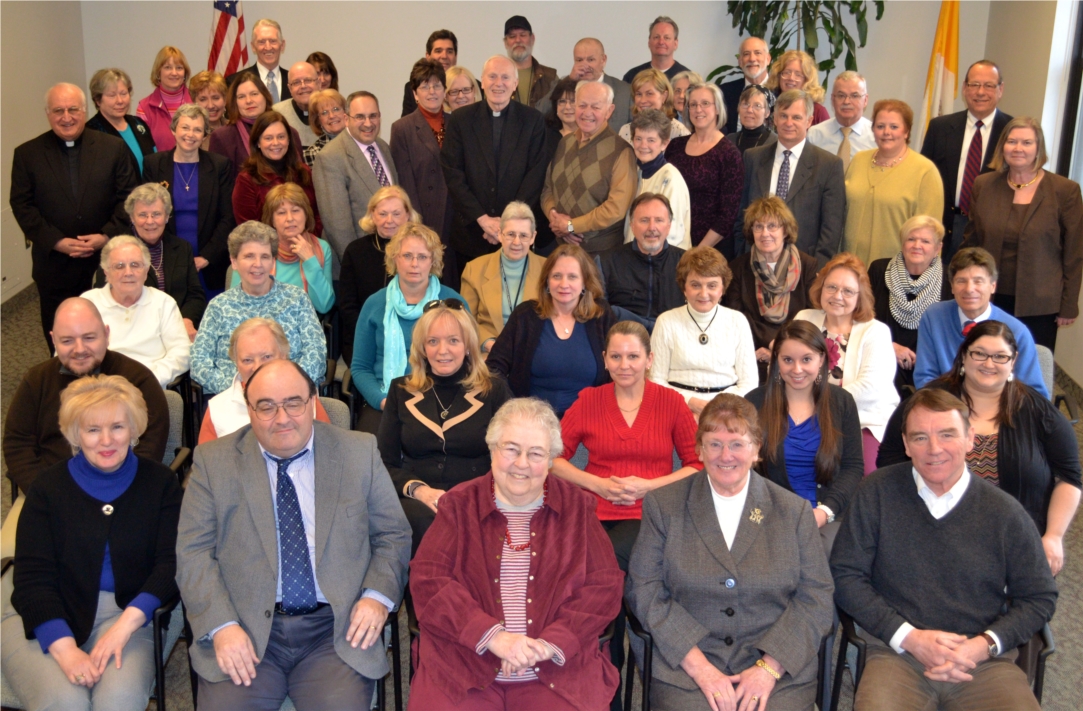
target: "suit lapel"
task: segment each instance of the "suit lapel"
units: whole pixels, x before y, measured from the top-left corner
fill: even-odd
[[[731,554],[721,530],[713,501],[708,475],[692,475],[697,477],[697,481],[690,487],[687,505],[689,516],[706,547],[721,565],[732,574],[736,574],[737,570],[735,559]]]
[[[315,511],[315,558],[317,570],[327,545],[337,505],[343,475],[347,470],[336,442],[329,434],[327,429],[331,426],[314,422],[315,431],[314,448]]]
[[[507,113],[501,141],[500,154],[497,158],[499,167],[497,175],[506,175],[508,166],[518,150],[517,142],[511,139],[521,136],[522,116],[518,102],[512,101],[506,109]],[[540,86],[535,83],[532,87],[532,92],[534,86]]]
[[[502,323],[503,309],[503,288],[500,270],[500,253],[499,251],[489,258],[482,271],[481,296],[495,325]],[[524,274],[524,279],[528,276]]]
[[[759,183],[759,196],[765,197],[773,193],[773,186],[770,184],[775,152],[775,148],[773,145],[768,148],[760,152],[758,157],[760,165],[757,171]]]
[[[807,142],[794,169],[794,174],[792,178],[788,189],[786,202],[792,205],[792,200],[798,193],[805,183],[810,177],[813,171],[813,163],[815,160],[813,153],[813,146]]]
[[[440,147],[432,130],[426,120],[418,111],[412,119],[419,142],[435,157],[438,163],[440,156]],[[445,114],[445,127],[447,118],[450,114]]]
[[[77,209],[81,206],[83,198],[90,183],[93,171],[98,157],[95,140],[96,136],[84,130],[82,145],[80,153],[79,168],[79,193],[76,197],[76,205]]]
[[[1043,179],[1039,185],[1025,213],[1020,233],[1020,238],[1027,233],[1027,225],[1034,216],[1038,208],[1047,197],[1052,190],[1051,182]],[[1024,241],[1020,239],[1020,242]]]
[[[265,458],[261,452],[255,435],[250,430],[235,443],[241,458],[241,470],[246,502],[248,506],[256,529],[268,560],[277,578],[278,572],[278,546],[273,498]]]
[[[198,167],[199,173],[198,198],[198,207],[199,217],[197,234],[204,235],[205,223],[209,218],[212,211],[211,204],[213,184],[216,178],[213,163],[210,158],[204,151],[200,150]],[[199,256],[198,252],[194,255]]]
[[[57,181],[66,195],[70,196],[73,203],[77,209],[77,197],[71,189],[71,182],[64,155],[58,144],[55,136],[51,135],[45,142],[45,154],[47,162],[56,175]]]
[[[375,193],[381,186],[377,180],[371,164],[367,156],[363,155],[362,151],[353,137],[347,134],[344,139],[346,151],[352,165],[354,171],[362,182],[368,189],[369,194]]]
[[[478,152],[482,154],[495,180],[496,172],[496,165],[492,150],[493,139],[492,130],[492,117],[487,103],[483,100],[474,105],[481,107],[478,111],[481,115],[481,120],[472,121],[478,143]]]
[[[757,474],[750,473],[749,489],[739,525],[734,540],[732,551],[733,560],[739,565],[763,531],[764,521],[768,521],[771,514],[771,501],[768,495],[766,481]]]

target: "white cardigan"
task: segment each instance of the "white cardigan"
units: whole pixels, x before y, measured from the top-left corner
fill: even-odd
[[[886,424],[901,400],[894,386],[896,371],[896,361],[889,326],[874,319],[866,322],[854,322],[848,342],[841,386],[852,395],[857,405],[861,427],[868,429],[878,441],[882,440]],[[825,311],[817,309],[804,309],[793,318],[810,322],[822,331],[824,327]]]

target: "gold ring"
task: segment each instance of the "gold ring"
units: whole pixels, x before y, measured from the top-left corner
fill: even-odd
[[[377,628],[374,626],[370,626],[369,630],[370,629],[374,629],[373,630]]]
[[[718,691],[717,691],[712,694],[712,697],[718,697],[722,695],[722,692]]]
[[[750,698],[750,702],[754,703],[758,702],[759,698],[758,696],[753,696],[751,697]]]
[[[75,677],[78,682],[82,682],[86,680],[85,679],[84,675],[80,674]]]

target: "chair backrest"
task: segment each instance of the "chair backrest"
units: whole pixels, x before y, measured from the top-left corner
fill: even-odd
[[[232,280],[233,272],[232,266],[227,266],[225,277],[225,287],[227,290],[231,288],[232,284]]]
[[[168,465],[172,463],[178,449],[182,447],[183,431],[183,419],[184,401],[180,394],[172,390],[164,390],[168,408],[169,428],[165,452],[163,456],[163,464]]]
[[[329,397],[324,397],[319,400],[327,412],[332,425],[347,430],[351,429],[350,413],[347,404],[337,399]]]
[[[1050,400],[1054,399],[1055,362],[1053,353],[1048,347],[1041,345],[1036,345],[1036,350],[1043,380],[1050,395]]]

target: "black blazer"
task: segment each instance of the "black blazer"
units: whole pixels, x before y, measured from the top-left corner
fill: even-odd
[[[514,397],[526,397],[530,395],[532,362],[537,349],[546,320],[541,319],[534,310],[538,301],[530,300],[522,303],[511,313],[504,328],[492,346],[487,361],[490,371],[506,379]],[[605,301],[597,301],[604,311],[602,315],[585,323],[588,339],[596,360],[597,374],[594,386],[606,384],[610,379],[602,358],[606,333],[617,320]]]
[[[959,163],[964,149],[963,145],[968,111],[964,110],[947,115],[934,118],[930,121],[923,140],[921,154],[930,159],[936,166],[941,176],[944,189],[944,204],[945,208],[943,223],[948,234],[952,233],[953,211],[956,205],[956,193]],[[983,147],[985,157],[980,173],[986,173],[992,169],[988,166],[995,154],[995,148],[1004,127],[1013,117],[998,109],[995,113],[989,139],[989,145]]]
[[[399,183],[409,196],[413,206],[421,215],[423,223],[435,231],[444,239],[448,239],[453,213],[440,160],[441,149],[432,130],[419,109],[392,123],[390,146],[392,159],[398,173]],[[445,128],[450,117],[450,113],[444,113]]]
[[[793,168],[793,173],[785,202],[792,212],[798,224],[797,246],[799,250],[815,258],[821,267],[841,249],[847,210],[844,173],[841,158],[817,147],[806,141],[799,160]],[[752,201],[773,193],[771,177],[777,143],[771,143],[755,148],[750,148],[744,153],[745,179],[741,207],[735,222],[733,234],[744,235],[744,213]]]
[[[163,234],[161,239],[163,246],[162,265],[165,281],[165,292],[176,301],[183,318],[191,319],[194,326],[198,328],[207,304],[206,296],[201,284],[190,244],[167,231]],[[104,287],[107,283],[104,273],[100,267],[94,274],[94,288]],[[157,288],[158,282],[153,270],[149,270],[145,286]]]
[[[138,144],[143,158],[156,152],[156,148],[150,128],[143,119],[133,115],[126,115],[125,119],[131,128]],[[120,133],[100,112],[86,122],[86,127],[95,130],[120,138]]]
[[[288,83],[288,70],[283,68],[280,63],[278,70],[280,81],[278,86],[279,90],[279,101],[283,101],[292,98]],[[256,75],[261,85],[265,86],[261,69],[257,64],[242,69],[226,77],[225,80],[227,86],[232,85],[234,79],[245,72],[250,72]],[[268,106],[268,110],[272,107]]]
[[[62,152],[60,139],[50,130],[16,148],[13,157],[10,194],[12,212],[26,239],[31,243],[33,260],[32,277],[41,288],[53,288],[64,293],[71,292],[74,284],[85,291],[98,264],[98,257],[74,258],[53,249],[61,238],[100,233],[111,237],[129,231],[129,218],[124,209],[125,199],[140,182],[134,157],[123,140],[99,131],[84,131],[80,138],[79,196],[72,193],[67,160]]]
[[[352,363],[352,352],[357,322],[362,308],[367,299],[373,294],[387,286],[391,278],[386,271],[384,251],[388,242],[371,233],[349,243],[342,257],[340,278],[337,291],[336,302],[341,321],[341,350],[346,364]],[[379,240],[380,248],[376,247],[375,240]]]
[[[738,113],[739,99],[745,88],[745,78],[742,73],[737,78],[719,85],[727,115],[727,119],[723,131],[727,136],[737,131]]]
[[[830,405],[832,417],[842,435],[842,451],[839,465],[829,485],[818,485],[818,495],[820,502],[829,507],[837,517],[842,516],[851,497],[863,478],[864,472],[862,433],[856,404],[851,394],[839,386],[827,384],[831,399]],[[780,446],[777,461],[771,464],[766,461],[765,452],[761,453],[761,461],[756,468],[764,476],[780,486],[792,491],[786,468],[784,448]],[[767,386],[761,386],[746,394],[745,398],[755,406],[758,411],[762,411]]]
[[[1011,426],[1001,426],[998,431],[997,464],[1000,488],[1020,502],[1037,525],[1040,534],[1044,535],[1052,492],[1058,481],[1065,481],[1077,487],[1081,487],[1081,467],[1077,440],[1071,424],[1052,403],[1028,386],[1024,385],[1027,395]],[[910,460],[905,451],[902,432],[903,414],[906,400],[902,400],[887,423],[877,458],[877,466],[881,468]],[[945,387],[941,384],[931,384],[927,387]]]
[[[69,474],[67,462],[58,463],[39,474],[29,490],[17,525],[15,562],[11,603],[22,618],[26,639],[33,639],[35,627],[57,617],[67,622],[78,645],[85,644],[92,631],[96,613],[105,548],[108,543],[113,569],[118,607],[125,608],[139,593],[150,593],[164,603],[176,598],[176,541],[182,494],[176,475],[160,463],[139,456],[137,473],[130,487],[113,502],[113,515],[102,515],[102,503],[88,496]]]
[[[210,262],[204,270],[204,276],[210,289],[224,290],[225,271],[229,267],[228,236],[236,225],[234,217],[232,202],[234,167],[229,159],[221,155],[199,149],[198,239],[199,255]],[[173,196],[178,186],[174,184],[174,150],[158,153],[145,159],[143,181],[164,184]],[[172,214],[167,229],[169,233],[176,234],[176,217]]]
[[[441,398],[449,407],[449,418],[441,421],[439,407],[431,389],[420,394],[404,389],[404,376],[393,380],[389,388],[377,437],[377,442],[382,459],[400,497],[405,498],[404,487],[410,480],[421,480],[431,487],[448,490],[458,484],[484,475],[490,470],[491,454],[485,442],[486,429],[497,410],[512,396],[505,382],[499,377],[492,378],[492,388],[487,395],[467,391],[461,384],[450,400],[441,393]]]
[[[546,151],[547,131],[542,113],[513,100],[506,109],[499,156],[494,157],[491,110],[485,100],[457,109],[447,120],[445,138],[441,153],[441,163],[446,183],[455,212],[449,242],[454,249],[472,258],[496,251],[498,247],[486,241],[476,220],[483,215],[499,218],[508,203],[517,199],[531,206],[536,215],[540,214],[539,201],[549,161]]]

